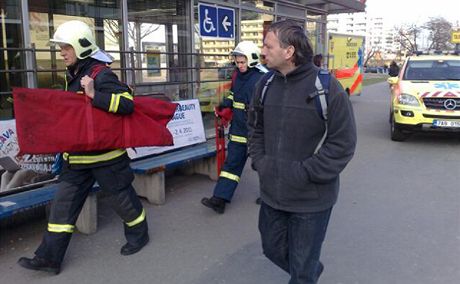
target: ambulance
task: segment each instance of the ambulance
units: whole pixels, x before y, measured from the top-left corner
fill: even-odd
[[[328,33],[328,43],[327,66],[330,71],[339,81],[348,95],[360,95],[362,90],[363,72],[364,44],[364,36],[353,35],[334,33]]]
[[[391,77],[387,79],[391,86],[391,107],[389,120],[391,133],[391,139],[394,141],[403,141],[410,136],[411,133],[418,131],[429,131],[460,132],[460,57],[458,53],[446,54],[442,54],[438,52],[433,54],[417,54],[407,57],[398,77]]]

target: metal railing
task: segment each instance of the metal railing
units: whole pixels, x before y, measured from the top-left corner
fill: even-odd
[[[120,71],[126,74],[130,72],[134,79],[138,71],[155,71],[159,70],[190,71],[199,72],[205,70],[213,70],[226,69],[230,70],[234,67],[199,66],[187,66],[159,67],[152,68],[146,67],[138,67],[136,61],[141,56],[146,56],[153,53],[148,51],[137,51],[131,48],[132,49],[127,51],[109,50],[105,51],[110,54],[118,53],[122,59],[127,53],[129,60],[129,66],[125,67],[112,68],[113,71]],[[58,50],[48,49],[40,49],[33,46],[29,48],[0,48],[0,54],[4,54],[6,52],[18,52],[32,57],[33,67],[30,69],[24,68],[4,69],[0,69],[0,73],[33,73],[36,80],[38,79],[38,73],[58,73],[65,72],[67,69],[51,68],[38,68],[37,59],[37,53],[43,52],[50,53],[58,53]],[[228,54],[204,53],[192,53],[170,52],[155,52],[155,54],[161,55],[182,57],[186,56],[188,62],[196,62],[196,65],[205,61],[199,59],[203,57],[220,57],[225,58],[229,56]],[[147,84],[185,84],[196,83],[213,82],[226,81],[225,79],[219,80],[200,80],[199,76],[195,76],[199,79],[170,82],[150,82]],[[135,79],[134,82],[126,82],[134,85],[138,83],[143,83]],[[128,65],[121,60],[122,65]],[[6,59],[5,61],[6,65],[8,64]]]
[[[120,55],[120,62],[122,66],[117,68],[113,67],[112,70],[121,72],[123,78],[128,78],[128,73],[131,75],[132,81],[126,83],[132,86],[141,85],[171,85],[194,84],[217,82],[224,82],[230,80],[226,78],[206,80],[200,80],[200,72],[207,70],[233,70],[232,66],[223,67],[213,66],[201,66],[204,61],[202,57],[218,57],[227,58],[229,54],[209,53],[192,53],[170,52],[155,52],[155,54],[166,56],[171,56],[181,58],[187,57],[185,61],[193,63],[194,66],[154,67],[156,68],[144,67],[135,60],[153,53],[146,51],[137,51],[132,48],[127,51],[109,50],[105,51],[110,54],[117,53]],[[17,74],[33,73],[34,82],[30,82],[26,79],[21,87],[37,87],[38,77],[38,73],[51,73],[55,75],[64,73],[67,69],[51,68],[46,68],[38,67],[37,58],[37,53],[58,53],[58,50],[48,49],[40,49],[33,46],[29,48],[4,48],[0,47],[0,56],[4,56],[6,67],[9,61],[5,53],[15,52],[32,58],[32,68],[10,68],[0,69],[0,74],[4,73]],[[179,71],[189,72],[186,77],[186,80],[174,81],[150,82],[143,82],[138,78],[139,72],[148,71],[158,71],[158,70]],[[0,95],[11,95],[11,88],[14,86],[9,86],[9,91],[0,91]],[[129,64],[122,61],[126,54],[129,60]],[[53,66],[58,62],[53,62],[50,55],[50,61]],[[25,63],[20,64],[23,67]],[[194,71],[195,74],[189,73]]]

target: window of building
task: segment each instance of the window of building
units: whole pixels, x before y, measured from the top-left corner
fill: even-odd
[[[13,117],[13,110],[11,94],[11,88],[17,86],[25,86],[26,74],[23,70],[25,69],[25,52],[17,49],[24,47],[21,24],[21,10],[20,1],[16,1],[0,0],[0,85],[0,119],[9,119]]]
[[[93,1],[89,3],[85,1],[59,0],[41,1],[29,0],[29,27],[31,43],[35,46],[36,70],[37,87],[42,88],[51,88],[64,89],[65,85],[64,77],[65,67],[62,59],[59,54],[59,47],[49,46],[49,39],[53,37],[54,33],[58,26],[67,21],[72,20],[79,20],[88,24],[92,29],[94,33],[97,45],[102,49],[106,50],[114,57],[114,61],[111,66],[115,73],[119,76],[121,75],[120,69],[120,35],[118,27],[121,23],[119,15],[121,15],[119,1]]]
[[[128,1],[128,41],[130,49],[131,64],[134,68],[134,80],[138,91],[144,93],[165,95],[173,100],[191,98],[193,94],[191,85],[192,79],[192,69],[191,40],[190,36],[191,32],[189,11],[186,0],[169,1],[165,0],[158,1]]]

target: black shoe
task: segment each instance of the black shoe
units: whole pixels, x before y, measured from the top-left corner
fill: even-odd
[[[255,202],[256,204],[261,205],[261,201],[262,203],[261,198],[262,197],[258,197]]]
[[[34,258],[30,259],[31,258],[22,257],[18,260],[18,264],[23,267],[27,269],[44,271],[56,274],[56,275],[60,273],[60,265],[56,264],[53,263],[42,258],[35,256]]]
[[[214,197],[208,198],[203,198],[201,201],[202,204],[207,207],[212,209],[216,212],[220,214],[223,214],[225,210],[225,205],[226,201],[223,199],[219,198],[212,196]]]
[[[139,251],[149,242],[149,237],[147,236],[144,240],[144,241],[137,245],[132,245],[134,244],[127,243],[124,245],[123,246],[120,251],[121,255],[131,255],[138,252]]]

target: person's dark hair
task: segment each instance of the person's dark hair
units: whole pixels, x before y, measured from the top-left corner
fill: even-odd
[[[322,63],[323,56],[321,55],[323,54],[317,54],[313,57],[313,61],[314,65],[318,66],[316,67],[321,67]]]
[[[292,46],[295,48],[294,59],[293,61],[296,66],[307,63],[312,61],[313,53],[312,47],[305,30],[299,24],[292,20],[282,20],[271,24],[268,30],[269,32],[273,32],[277,37],[279,41],[282,48],[287,48],[288,46]]]

